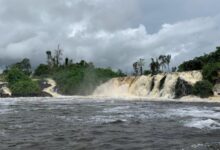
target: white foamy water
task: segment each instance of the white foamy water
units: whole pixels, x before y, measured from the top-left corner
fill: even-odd
[[[200,71],[192,71],[190,72],[181,72],[169,73],[165,74],[165,73],[153,76],[147,75],[149,76],[143,76],[133,77],[135,76],[120,78],[114,78],[101,85],[94,91],[93,95],[98,96],[123,97],[129,97],[136,96],[152,98],[174,98],[175,96],[175,87],[177,83],[178,79],[178,78],[185,81],[190,85],[194,85],[197,81],[201,81],[202,79],[202,75]],[[161,81],[165,78],[164,82]]]
[[[192,120],[185,123],[185,126],[188,127],[196,128],[201,129],[220,129],[220,122],[218,121],[216,121],[212,119],[203,119],[205,120],[201,119],[192,119]]]

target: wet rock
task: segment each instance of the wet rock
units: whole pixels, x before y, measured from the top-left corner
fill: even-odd
[[[175,86],[175,98],[180,98],[184,96],[191,95],[193,92],[193,86],[186,81],[180,78],[178,78]]]

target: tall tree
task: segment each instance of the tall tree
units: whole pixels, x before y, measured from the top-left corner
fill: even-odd
[[[153,75],[157,74],[158,72],[159,74],[160,68],[160,64],[157,58],[155,61],[154,58],[151,58],[150,68]]]
[[[162,66],[162,70],[163,72],[166,67],[166,56],[164,55],[160,55],[158,59],[159,59],[160,63],[161,68]]]
[[[47,56],[47,60],[48,66],[50,66],[51,68],[52,64],[52,54],[50,50],[46,51]]]
[[[67,56],[65,59],[65,66],[68,66],[69,64],[69,58]]]
[[[55,51],[55,58],[54,56],[55,60],[55,65],[58,66],[60,65],[60,61],[62,60],[62,56],[63,52],[62,54],[63,50],[61,49],[60,48],[59,44],[58,47]]]
[[[168,71],[170,71],[170,66],[169,66],[171,59],[171,55],[167,55],[165,61],[168,67]]]
[[[140,74],[141,75],[143,75],[143,69],[144,63],[144,59],[140,59],[138,63]]]
[[[22,71],[27,75],[30,75],[31,73],[31,67],[30,60],[28,58],[24,58],[22,61],[12,65],[11,64],[11,68],[16,68]]]
[[[138,75],[138,69],[139,71],[138,66],[138,62],[134,62],[136,63],[133,63],[133,67],[135,75]]]

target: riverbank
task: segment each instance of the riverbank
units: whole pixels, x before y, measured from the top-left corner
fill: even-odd
[[[96,96],[66,96],[58,95],[60,96],[52,97],[54,102],[55,101],[61,102],[65,101],[69,101],[84,102],[90,101],[91,102],[103,102],[108,101],[114,103],[119,101],[136,102],[163,102],[167,103],[171,102],[176,103],[220,103],[220,97],[215,97],[205,98],[203,99],[198,97],[190,96],[184,97],[180,99],[176,99],[160,98],[139,97],[130,96],[128,97],[114,97]],[[51,101],[51,97],[28,97],[32,100],[30,101]],[[5,98],[0,98],[0,100],[12,101],[18,99],[22,101],[23,100],[27,100],[27,97],[17,97],[11,98],[13,97],[9,97]]]

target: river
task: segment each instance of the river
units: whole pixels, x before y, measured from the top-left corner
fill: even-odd
[[[60,150],[69,150],[73,149],[78,150],[84,149],[93,150],[139,150],[148,149],[157,150],[161,149],[166,150],[177,149],[188,150],[195,149],[197,150],[220,149],[220,104],[216,103],[161,102],[143,101],[134,101],[111,99],[97,98],[69,97],[61,98],[18,98],[0,99],[0,150],[14,149],[29,150],[51,150],[55,149]]]

